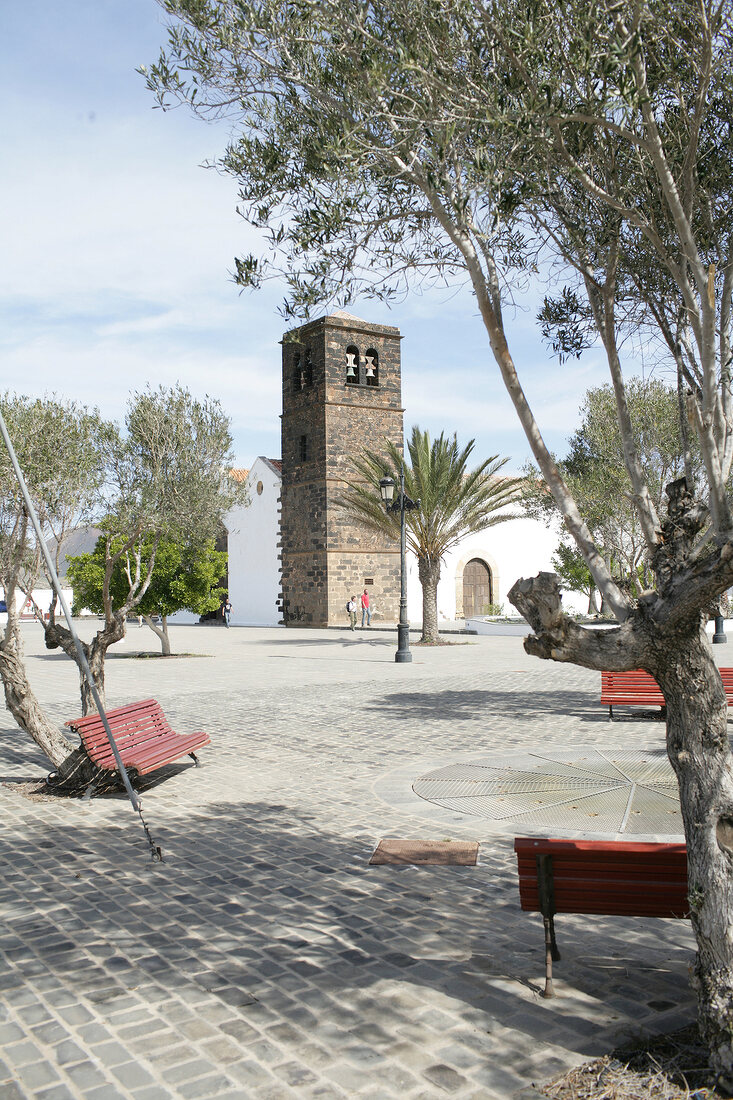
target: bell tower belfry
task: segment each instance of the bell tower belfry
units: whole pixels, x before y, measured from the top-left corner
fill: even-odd
[[[387,439],[403,449],[403,410],[401,404],[400,332],[396,327],[372,325],[340,310],[287,333],[282,342],[281,611],[284,624],[317,627],[346,624],[346,600],[367,588],[381,622],[393,622],[397,620],[399,585],[399,545],[394,541],[364,529],[337,505],[347,482],[355,477],[350,462],[366,448],[379,452]]]

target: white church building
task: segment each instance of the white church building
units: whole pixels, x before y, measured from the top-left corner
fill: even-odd
[[[552,571],[551,559],[559,540],[558,532],[528,518],[516,518],[469,536],[447,554],[443,563],[438,591],[438,616],[441,623],[483,617],[488,603],[501,607],[505,616],[517,615],[506,594],[518,578],[533,576],[542,570]],[[243,626],[273,626],[281,623],[279,554],[281,461],[259,456],[245,476],[250,505],[236,508],[224,518],[228,534],[229,570],[229,598],[232,605],[232,624]],[[415,556],[407,551],[408,616],[411,622],[420,624],[422,617],[422,595]],[[577,593],[565,593],[562,601],[569,611],[581,613],[587,611],[587,598]],[[384,622],[377,602],[371,624],[377,626]],[[360,578],[354,578],[355,594],[361,591]],[[344,610],[344,626],[348,618]]]

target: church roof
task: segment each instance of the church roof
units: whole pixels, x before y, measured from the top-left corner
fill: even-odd
[[[264,461],[281,479],[282,473],[282,461],[278,459],[270,459],[260,455],[261,460]]]

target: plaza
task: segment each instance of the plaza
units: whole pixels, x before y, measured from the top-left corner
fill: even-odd
[[[135,659],[130,655],[158,647],[152,632],[132,626],[106,660],[108,706],[155,696],[179,733],[203,729],[212,735],[197,770],[186,762],[170,766],[142,792],[144,818],[166,861],[153,863],[140,822],[123,794],[85,801],[27,797],[29,783],[51,768],[6,713],[0,746],[2,821],[2,1005],[0,1009],[0,1098],[163,1100],[167,1098],[467,1098],[495,1100],[532,1095],[532,1087],[641,1033],[673,1030],[695,1017],[689,975],[694,943],[686,921],[561,916],[556,923],[562,960],[555,967],[557,998],[542,1000],[544,961],[541,917],[520,911],[512,839],[529,831],[520,821],[458,811],[417,796],[412,785],[432,771],[475,761],[583,748],[662,749],[664,724],[628,710],[611,726],[599,701],[599,673],[529,658],[519,636],[450,636],[453,646],[414,649],[412,665],[394,664],[395,633],[383,631],[171,627],[174,660]],[[43,650],[39,628],[23,624],[31,682],[44,708],[58,724],[79,714],[77,669],[64,655]],[[381,838],[479,841],[476,867],[369,866],[369,858]]]

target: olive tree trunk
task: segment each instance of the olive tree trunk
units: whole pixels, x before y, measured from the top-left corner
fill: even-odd
[[[87,660],[95,686],[104,707],[105,704],[105,678],[104,665],[107,648],[125,636],[126,631],[124,614],[116,613],[106,622],[102,630],[98,631],[90,643],[81,642],[81,646]],[[45,644],[48,649],[60,648],[76,663],[79,670],[82,716],[97,710],[89,683],[83,670],[72,634],[69,630],[52,620],[45,624]]]
[[[54,766],[58,766],[72,751],[74,747],[57,727],[48,719],[30,686],[24,661],[23,644],[13,598],[8,601],[8,621],[0,646],[0,675],[2,679],[6,706],[19,726],[28,734]]]
[[[422,597],[423,613],[421,642],[436,644],[439,640],[437,600],[437,592],[441,569],[440,560],[434,561],[427,557],[418,556],[418,574],[422,589]]]
[[[691,920],[697,943],[694,982],[698,998],[699,1024],[714,1065],[728,1091],[733,1087],[733,766],[728,737],[728,710],[723,686],[704,627],[707,614],[700,612],[679,616],[674,612],[684,601],[685,583],[689,588],[695,574],[681,570],[671,582],[667,598],[650,592],[622,625],[602,631],[582,627],[563,614],[557,577],[546,573],[516,582],[508,596],[535,632],[524,640],[526,652],[543,658],[577,664],[593,669],[617,671],[641,668],[654,675],[665,696],[667,752],[678,779],[687,851]]]
[[[715,1065],[726,1075],[729,1088],[733,1080],[733,768],[728,735],[728,709],[725,693],[706,635],[702,629],[693,636],[653,648],[661,650],[646,665],[662,688],[667,708],[667,752],[678,779],[688,856],[688,883],[691,920],[698,944],[693,981],[697,991],[700,1029]]]
[[[145,623],[155,634],[159,638],[161,645],[161,652],[163,656],[171,656],[171,651],[170,639],[168,633],[167,616],[161,616],[160,623],[160,627],[155,623],[151,617],[147,615],[142,615],[143,619]]]

